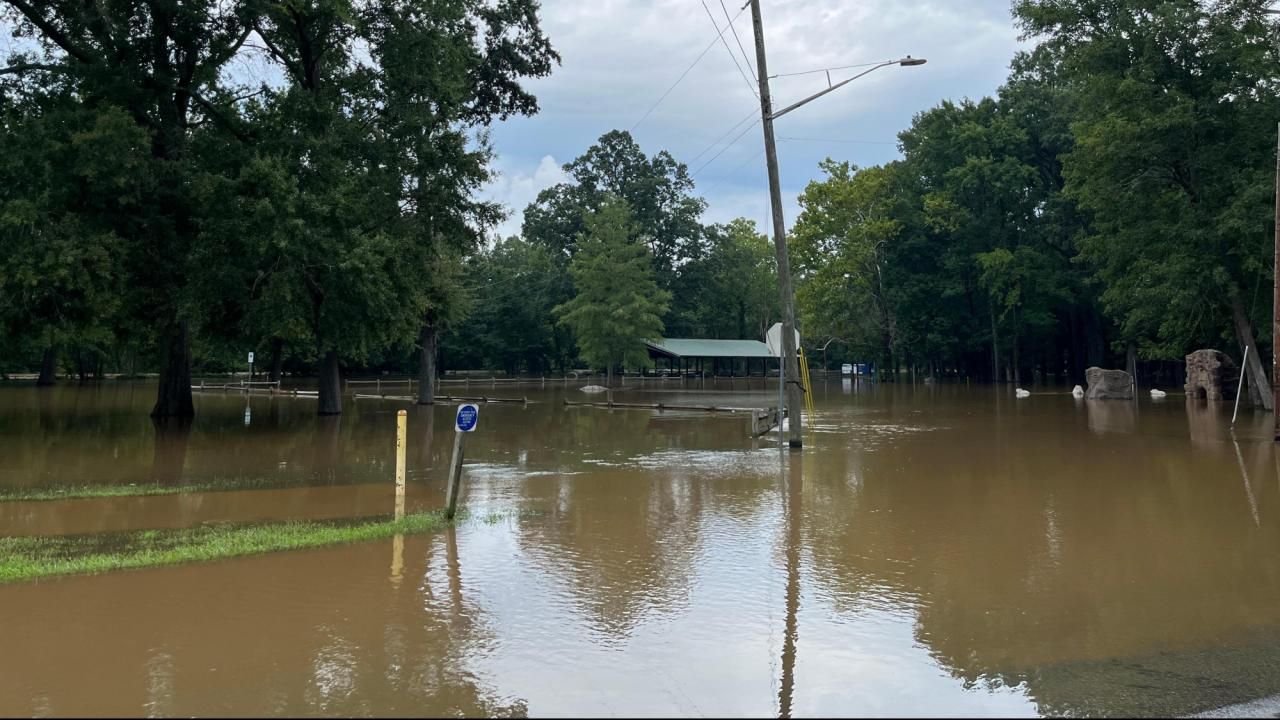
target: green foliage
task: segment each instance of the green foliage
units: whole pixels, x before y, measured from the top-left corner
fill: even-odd
[[[762,339],[767,328],[779,318],[776,261],[772,243],[757,231],[754,221],[738,218],[724,225],[713,225],[705,229],[705,247],[701,255],[684,263],[672,284],[672,300],[666,323],[669,333],[677,336],[735,339]]]
[[[598,210],[614,196],[630,206],[637,237],[647,244],[653,257],[656,276],[664,289],[670,289],[681,263],[703,254],[703,229],[699,219],[706,206],[705,201],[692,195],[693,183],[684,164],[678,162],[665,150],[648,158],[627,131],[614,130],[605,134],[582,155],[563,166],[573,182],[560,184],[542,191],[524,213],[523,236],[530,241],[542,243],[570,257],[577,251],[576,242],[585,229],[584,218],[588,212]]]
[[[1093,223],[1080,245],[1084,259],[1099,270],[1106,309],[1119,321],[1124,339],[1139,341],[1144,356],[1177,358],[1193,345],[1213,344],[1227,333],[1232,302],[1254,311],[1253,323],[1266,323],[1268,314],[1253,302],[1255,288],[1271,285],[1270,251],[1275,130],[1280,104],[1275,25],[1262,0],[1207,3],[1193,0],[1168,0],[1158,3],[1120,3],[1098,0],[1019,1],[1014,8],[1022,30],[1043,40],[1041,53],[1053,57],[1053,70],[1075,97],[1072,131],[1077,144],[1063,159],[1067,194],[1092,214]]]
[[[5,183],[0,229],[17,255],[0,272],[0,287],[14,290],[0,311],[13,335],[39,335],[45,348],[69,337],[139,344],[138,336],[160,348],[161,386],[157,415],[189,414],[189,356],[216,366],[247,348],[284,347],[310,361],[327,356],[368,364],[415,342],[423,326],[448,327],[467,313],[460,267],[485,230],[501,218],[500,208],[475,196],[490,176],[487,126],[495,119],[536,112],[537,101],[520,82],[548,74],[558,58],[540,27],[537,0],[414,0],[373,4],[342,0],[303,3],[105,0],[89,4],[57,0],[46,3],[8,3],[3,12],[14,33],[38,52],[14,54],[0,74],[0,109],[4,116],[0,178],[16,178],[26,166],[45,169],[38,183]],[[226,67],[249,54],[276,67],[284,82],[254,88],[240,86]],[[53,279],[32,289],[36,275]]]
[[[575,297],[554,309],[561,323],[574,329],[582,358],[595,367],[604,367],[609,371],[623,364],[644,365],[647,361],[645,340],[659,340],[663,332],[662,316],[667,310],[671,295],[656,285],[649,248],[636,241],[636,231],[628,206],[620,199],[608,199],[599,210],[587,213],[583,220],[584,229],[577,242],[578,250],[569,268],[576,292]]]

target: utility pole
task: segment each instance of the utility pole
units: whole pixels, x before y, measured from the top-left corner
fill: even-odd
[[[758,80],[771,206],[771,210],[782,317],[782,358],[787,416],[789,420],[789,446],[794,450],[802,449],[802,411],[803,403],[800,393],[799,375],[795,337],[795,323],[794,300],[786,241],[779,173],[773,124],[773,118],[759,0],[750,0],[756,52]]]
[[[761,111],[771,204],[772,220],[782,314],[782,358],[787,414],[789,421],[789,444],[792,449],[802,449],[802,411],[803,403],[796,344],[794,297],[787,250],[778,165],[773,123],[775,119],[876,70],[893,65],[912,67],[925,64],[926,60],[909,56],[876,64],[866,70],[774,112],[772,108],[759,0],[750,0],[754,32]]]
[[[1273,409],[1275,420],[1274,440],[1280,443],[1280,124],[1277,129],[1277,145],[1275,191],[1274,261],[1273,272],[1273,360],[1272,387],[1274,395]]]

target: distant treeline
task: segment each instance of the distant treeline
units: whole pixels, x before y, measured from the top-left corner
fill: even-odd
[[[526,210],[520,236],[483,243],[502,210],[476,198],[490,174],[489,122],[538,109],[519,81],[548,74],[558,58],[540,29],[534,0],[308,4],[191,2],[0,2],[19,38],[0,83],[0,371],[161,372],[157,415],[190,413],[189,373],[241,369],[251,348],[265,371],[321,374],[321,411],[336,411],[339,372],[481,368],[534,375],[643,364],[636,336],[756,338],[779,316],[773,246],[748,219],[709,225],[687,167],[665,151],[647,156],[627,132],[610,131],[564,168],[568,181],[543,191]],[[899,136],[903,159],[867,169],[833,158],[805,191],[789,242],[803,334],[812,363],[854,361],[976,380],[1082,382],[1085,367],[1134,365],[1169,372],[1187,351],[1207,346],[1269,358],[1270,305],[1276,124],[1280,117],[1280,68],[1276,21],[1265,0],[1018,0],[1013,21],[1036,46],[1012,59],[1010,78],[994,98],[946,102],[921,114]],[[254,66],[282,79],[272,83],[245,80]]]

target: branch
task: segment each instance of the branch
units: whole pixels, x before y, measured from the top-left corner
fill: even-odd
[[[86,64],[91,64],[99,60],[91,52],[76,45],[69,37],[50,22],[29,3],[24,0],[6,0],[29,21],[42,31],[48,39],[56,44],[72,57]]]
[[[20,63],[4,68],[0,68],[0,75],[13,74],[18,74],[31,71],[58,72],[68,72],[71,70],[64,65],[39,63]]]
[[[185,90],[190,97],[196,101],[207,113],[221,124],[242,142],[249,143],[252,138],[223,113],[222,109],[199,93],[189,88]]]

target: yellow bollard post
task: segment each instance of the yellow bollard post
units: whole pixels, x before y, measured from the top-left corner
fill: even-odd
[[[396,472],[395,519],[398,521],[404,518],[405,512],[405,498],[407,477],[406,472],[407,417],[407,411],[399,410],[397,414],[396,459]]]

